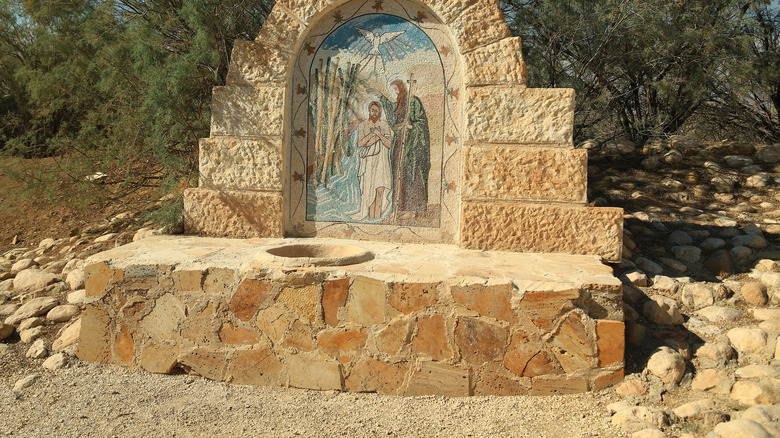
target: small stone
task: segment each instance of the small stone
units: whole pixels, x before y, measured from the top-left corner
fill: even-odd
[[[780,423],[780,405],[757,405],[749,408],[743,412],[740,418],[742,419],[756,421],[754,422],[765,424]]]
[[[118,235],[118,233],[108,233],[97,237],[94,241],[94,243],[99,243],[106,242],[112,239]]]
[[[668,237],[666,241],[670,244],[676,246],[683,245],[687,245],[692,244],[693,240],[689,234],[684,231],[680,230],[673,231]]]
[[[646,428],[633,433],[632,432],[631,438],[666,438],[666,434],[660,430],[656,428]]]
[[[713,410],[702,414],[704,426],[712,428],[718,424],[726,422],[730,420],[730,416],[724,412]],[[691,436],[691,438],[696,438],[692,436]]]
[[[637,257],[636,263],[646,272],[657,275],[663,273],[663,267],[657,263],[643,257]]]
[[[745,246],[757,250],[763,249],[767,247],[767,243],[763,236],[754,234],[746,234],[733,237],[730,241],[732,246]]]
[[[769,186],[771,181],[770,174],[761,172],[763,173],[757,173],[747,178],[745,182],[745,187],[756,188],[765,188]],[[758,170],[762,170],[759,167]]]
[[[683,156],[681,152],[675,149],[671,149],[670,151],[663,155],[662,160],[668,164],[678,164],[682,162]]]
[[[32,374],[21,379],[15,382],[12,390],[15,396],[19,397],[24,390],[30,387],[38,380],[39,376],[38,374]]]
[[[652,295],[650,300],[643,306],[642,313],[647,319],[658,325],[675,325],[680,324],[684,321],[683,317],[679,311],[676,300],[660,295]]]
[[[720,232],[720,236],[725,237],[732,237],[739,234],[739,230],[734,227],[738,227],[738,223],[736,220],[721,216],[714,219],[717,226],[725,227],[725,229]],[[733,196],[732,199],[733,202]]]
[[[731,382],[722,370],[713,368],[709,369],[700,370],[693,379],[691,385],[691,389],[697,391],[705,391],[713,389],[720,393],[729,392],[731,388]]]
[[[46,317],[48,319],[55,322],[65,322],[69,320],[80,312],[80,310],[78,306],[70,304],[65,305],[61,305],[54,308],[49,311]]]
[[[49,285],[59,281],[60,277],[58,275],[43,271],[33,268],[29,268],[19,273],[13,280],[14,290],[19,292],[34,291],[42,289]]]
[[[707,342],[696,350],[695,354],[697,358],[709,359],[718,362],[724,362],[734,358],[734,352],[730,345],[724,342]]]
[[[752,158],[742,155],[728,155],[722,158],[726,165],[733,168],[738,168],[754,164]]]
[[[67,363],[67,356],[63,353],[58,353],[48,358],[43,362],[42,366],[47,369],[52,371],[60,369],[64,367]]]
[[[10,303],[8,304],[0,305],[0,317],[7,317],[11,315],[20,307],[18,304],[14,303]]]
[[[733,267],[733,264],[730,252],[724,249],[716,251],[706,258],[703,264],[705,268],[715,275],[721,277],[726,277],[731,275]]]
[[[760,280],[763,284],[769,288],[780,288],[780,272],[767,272],[762,274]]]
[[[636,405],[637,404],[630,404],[624,400],[619,400],[621,401],[611,403],[607,405],[607,410],[611,416],[612,415],[623,410],[628,409]]]
[[[32,328],[19,332],[20,339],[24,343],[30,343],[38,338],[43,335],[44,328],[40,326]]]
[[[662,411],[655,409],[642,406],[635,406],[621,410],[614,415],[611,420],[612,425],[623,426],[632,423],[644,423],[651,426],[656,426],[660,427],[666,424],[667,420]]]
[[[730,253],[733,259],[738,260],[748,260],[753,255],[753,251],[749,248],[745,246],[737,246],[730,249]]]
[[[28,350],[26,354],[26,358],[39,359],[46,357],[47,353],[48,353],[43,339],[37,339],[31,346]]]
[[[683,263],[692,264],[696,263],[700,260],[701,256],[701,250],[695,246],[685,245],[681,245],[672,247],[672,252],[675,258]]]
[[[646,274],[637,270],[635,270],[624,274],[626,281],[630,284],[643,287],[648,286],[648,278]]]
[[[747,354],[760,354],[767,345],[767,334],[762,330],[758,328],[739,327],[730,330],[727,332],[727,336],[735,350],[742,355]]]
[[[744,300],[750,304],[757,306],[763,306],[767,304],[768,298],[766,287],[759,282],[750,282],[742,285],[740,292]]]
[[[678,383],[682,380],[686,367],[683,357],[676,351],[668,347],[662,346],[653,353],[648,361],[647,366],[648,371],[662,380],[665,384],[674,383]]]
[[[14,331],[14,326],[9,324],[7,324],[0,322],[0,341],[4,340],[5,339],[11,335]]]
[[[17,324],[23,320],[32,317],[41,315],[47,312],[53,308],[58,304],[58,300],[56,298],[46,297],[42,297],[38,298],[34,298],[20,307],[10,316],[4,321],[8,324]]]
[[[724,322],[733,322],[738,321],[741,317],[741,313],[736,309],[718,306],[710,306],[699,310],[696,313],[711,322],[719,323]]]
[[[689,308],[697,309],[714,304],[714,298],[712,290],[709,287],[702,283],[691,283],[684,286],[681,298],[682,303]]]
[[[688,271],[688,267],[684,264],[674,259],[662,257],[659,257],[658,260],[664,265],[678,272],[684,273]]]
[[[44,318],[38,317],[33,317],[25,320],[20,323],[17,328],[17,331],[21,332],[21,331],[40,326],[44,325],[46,321]]]
[[[706,411],[711,410],[715,408],[715,402],[711,399],[703,399],[691,402],[682,405],[678,407],[673,410],[674,414],[682,418],[688,418],[697,416]]]
[[[717,424],[713,430],[716,437],[723,438],[772,438],[773,434],[768,431],[760,424],[750,420],[739,419]]]
[[[67,274],[66,281],[71,290],[76,290],[84,288],[84,284],[85,278],[83,269],[76,269]]]
[[[642,396],[646,395],[649,391],[648,385],[644,382],[637,380],[626,380],[616,388],[616,393],[623,396]]]
[[[655,170],[661,167],[661,162],[655,157],[652,157],[652,156],[642,160],[640,164],[643,169],[648,170]]]
[[[765,163],[770,164],[777,164],[780,160],[780,146],[776,145],[771,146],[767,145],[757,150],[755,155],[758,160]]]
[[[700,247],[707,251],[713,251],[721,248],[726,245],[726,241],[719,238],[711,237],[701,242]]]
[[[60,335],[52,344],[52,350],[57,351],[61,351],[78,342],[80,336],[81,324],[81,317],[62,330]]]
[[[14,263],[11,267],[11,274],[17,274],[22,271],[37,265],[37,263],[32,259],[21,259]]]
[[[68,294],[66,299],[69,304],[79,305],[84,304],[86,295],[86,289],[81,289],[75,291]]]
[[[769,365],[762,365],[754,364],[738,368],[735,372],[735,376],[742,379],[776,377],[780,372],[777,368]]]
[[[634,346],[639,346],[643,344],[646,337],[646,328],[642,325],[635,322],[629,322],[626,326],[626,341],[630,344]]]
[[[710,184],[717,192],[726,193],[732,192],[734,190],[734,186],[736,182],[734,178],[724,175],[720,175],[715,177],[710,180]]]
[[[741,404],[746,405],[773,404],[780,401],[780,392],[777,384],[770,383],[770,381],[762,381],[758,382],[750,381],[738,381],[732,387],[731,394],[731,398]]]
[[[653,278],[653,283],[652,288],[656,290],[662,291],[670,294],[674,294],[679,289],[679,285],[673,278],[666,276],[658,275]]]
[[[717,163],[713,161],[708,161],[703,162],[703,167],[706,169],[713,171],[717,171],[721,169],[721,166]]]
[[[764,321],[771,320],[775,319],[780,320],[780,309],[750,309],[750,313],[752,314],[753,318],[759,321]]]

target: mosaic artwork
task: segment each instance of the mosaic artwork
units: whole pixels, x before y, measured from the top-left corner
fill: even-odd
[[[366,2],[349,18],[341,10],[324,20],[322,33],[313,35],[300,53],[296,67],[294,96],[299,98],[294,101],[291,164],[291,211],[293,223],[319,223],[318,230],[337,226],[346,237],[357,231],[372,234],[397,232],[399,225],[418,237],[425,228],[440,230],[455,222],[454,215],[443,207],[446,191],[454,189],[445,182],[447,159],[452,160],[450,181],[457,178],[457,160],[452,158],[456,136],[446,134],[456,100],[448,104],[447,70],[453,66],[444,61],[443,49],[449,56],[451,49],[445,44],[440,44],[439,25],[428,25],[429,16],[423,11],[409,12],[402,3],[376,2],[371,9]],[[435,240],[444,240],[439,232]]]

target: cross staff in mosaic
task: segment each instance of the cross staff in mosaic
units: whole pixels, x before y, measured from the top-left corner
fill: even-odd
[[[408,91],[402,80],[393,80],[390,85],[397,90],[397,99],[395,105],[385,95],[380,98],[389,124],[393,126],[394,136],[394,142],[392,154],[394,175],[393,212],[394,223],[397,219],[405,220],[413,218],[419,213],[427,211],[428,201],[428,178],[431,166],[430,155],[430,135],[428,127],[428,120],[424,108],[420,99],[412,94],[412,88],[416,82],[410,74]]]

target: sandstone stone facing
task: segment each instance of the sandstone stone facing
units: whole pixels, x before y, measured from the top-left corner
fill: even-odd
[[[450,23],[462,13],[468,7],[478,3],[482,4],[481,0],[431,0],[426,2],[437,14],[441,18],[444,23]]]
[[[596,255],[607,261],[616,262],[620,261],[622,232],[622,210],[615,208],[597,208],[528,204],[463,202],[461,217],[461,246],[471,249],[511,251],[516,252],[558,252],[572,254]]]
[[[312,322],[316,320],[320,312],[319,307],[320,299],[316,285],[309,285],[302,287],[285,287],[276,299],[277,302],[285,304],[286,307],[296,313],[300,316]]]
[[[458,285],[450,287],[450,291],[455,302],[463,305],[470,310],[476,311],[481,316],[485,316],[505,321],[512,322],[516,320],[516,316],[511,306],[511,300],[514,286],[510,283],[504,283],[502,284],[492,284],[488,285],[482,284],[468,285],[464,286]]]
[[[180,364],[194,374],[213,380],[223,380],[227,360],[225,354],[220,351],[216,351],[200,348],[196,348],[182,356],[179,361]]]
[[[409,365],[404,363],[392,364],[369,357],[364,357],[351,369],[350,373],[345,380],[345,386],[348,392],[377,392],[381,394],[393,395],[397,395],[400,388],[409,369]]]
[[[141,320],[140,325],[141,330],[148,336],[154,340],[161,341],[173,339],[177,334],[177,330],[179,323],[186,317],[183,303],[177,298],[171,294],[166,294],[159,298],[155,301],[154,308],[151,313]]]
[[[146,343],[141,351],[141,364],[142,368],[149,372],[165,374],[170,373],[178,363],[179,350],[176,346],[165,344]]]
[[[133,338],[126,325],[123,323],[119,332],[116,337],[114,345],[114,356],[121,360],[126,365],[130,365],[133,361],[135,355]]]
[[[497,200],[515,200],[569,202],[585,205],[587,198],[587,151],[574,149],[487,145],[464,146],[463,153],[463,199],[470,200],[490,199]]]
[[[277,191],[282,190],[282,138],[267,137],[253,138],[242,137],[223,136],[200,140],[200,155],[199,159],[200,173],[200,180],[199,187],[205,189],[228,190]]]
[[[281,237],[283,233],[283,219],[282,198],[279,193],[223,191],[218,191],[203,189],[187,189],[184,193],[184,227],[186,232],[196,234],[238,237]]]
[[[334,327],[339,325],[338,314],[338,310],[346,305],[347,296],[349,290],[350,282],[348,278],[325,281],[323,285],[323,291],[322,304],[325,323]]]
[[[490,143],[548,144],[552,146],[564,147],[572,144],[573,138],[574,91],[570,89],[531,89],[520,86],[467,87],[464,112],[466,128],[466,141],[475,143],[479,142]]]
[[[412,352],[425,354],[438,361],[445,360],[452,356],[452,351],[447,343],[447,339],[445,321],[444,317],[440,315],[434,315],[432,316],[425,316],[418,319],[417,324],[417,332],[412,342]]]
[[[366,277],[357,277],[353,282],[349,291],[348,316],[350,321],[366,326],[371,324],[384,322],[385,318],[385,289],[386,285],[383,281]]]
[[[174,271],[172,275],[175,287],[177,291],[198,291],[202,289],[203,272],[198,270],[186,270],[184,271]]]
[[[553,352],[563,368],[568,374],[580,369],[591,367],[597,354],[594,336],[595,323],[580,310],[574,310],[567,315],[560,325],[557,331],[551,339],[551,343],[560,349],[553,350]]]
[[[258,343],[260,340],[260,334],[253,330],[243,327],[236,327],[229,323],[225,323],[219,330],[219,338],[224,344],[239,345],[250,345]]]
[[[339,362],[321,353],[308,354],[289,354],[285,355],[285,362],[288,372],[289,385],[295,387],[307,389],[326,390],[342,390],[342,385],[343,381],[341,367]]]
[[[519,306],[522,312],[528,316],[533,322],[537,326],[547,331],[553,328],[552,321],[555,317],[568,310],[574,308],[573,301],[580,297],[580,291],[576,290],[569,290],[567,291],[550,291],[528,292],[524,294]]]
[[[212,97],[211,136],[218,136],[227,135],[232,136],[268,136],[281,137],[283,120],[284,87],[273,86],[255,87],[245,87],[226,86],[222,87],[214,87]]]
[[[418,283],[405,282],[401,283],[391,283],[388,299],[389,304],[405,314],[407,314],[430,306],[437,302],[439,297],[438,287],[441,283]]]
[[[99,263],[90,264],[84,267],[86,297],[95,297],[100,296],[106,289],[106,287],[114,274],[114,272],[104,261]]]
[[[252,279],[244,279],[239,285],[230,302],[229,310],[239,319],[246,322],[251,320],[256,314],[272,291],[272,287],[271,283],[264,281]]]
[[[235,39],[226,82],[227,86],[250,87],[269,85],[283,86],[286,78],[289,54],[275,47],[269,47],[266,41],[272,41],[266,39],[251,42]]]
[[[530,379],[526,378],[519,378],[497,364],[489,363],[482,366],[478,372],[478,377],[474,385],[474,395],[479,396],[485,396],[489,395],[498,396],[527,394],[530,389]]]
[[[600,367],[618,362],[623,362],[624,358],[625,340],[625,326],[624,322],[614,321],[598,320],[596,326],[596,331],[598,350],[598,364]]]
[[[304,351],[306,352],[314,350],[314,341],[311,328],[306,324],[301,321],[296,319],[293,322],[283,340],[281,346],[285,348],[291,348],[300,351]]]
[[[110,317],[100,305],[96,304],[91,304],[87,306],[79,326],[80,332],[79,345],[77,355],[79,359],[87,361],[106,363],[110,363],[112,342],[110,332],[106,329],[109,327]]]
[[[259,312],[256,321],[257,327],[274,343],[280,342],[287,331],[292,321],[292,319],[281,306],[275,305]]]
[[[317,342],[317,348],[334,358],[343,363],[349,362],[362,350],[365,345],[367,337],[365,330],[337,330],[333,331],[325,331],[320,333]]]
[[[527,81],[527,71],[522,55],[522,45],[520,37],[509,37],[498,41],[464,54],[463,58],[466,65],[466,85],[494,85],[498,84],[519,85],[525,85]]]
[[[381,352],[392,356],[398,354],[402,347],[408,343],[410,338],[412,325],[410,320],[400,319],[390,323],[381,331],[376,336],[376,343],[377,349]]]
[[[508,335],[507,330],[501,326],[478,319],[474,318],[459,318],[454,332],[455,342],[463,359],[467,362],[472,364],[477,365],[487,362],[497,361],[503,358]]]
[[[458,17],[453,20],[451,29],[453,33],[458,40],[461,52],[468,52],[483,45],[512,36],[503,15],[495,0],[481,0],[476,4],[466,8]]]
[[[589,383],[586,379],[570,378],[559,378],[534,377],[531,382],[531,388],[530,395],[539,395],[543,396],[565,394],[572,394],[586,392],[590,389]]]
[[[258,350],[239,350],[234,353],[226,368],[225,374],[226,380],[232,383],[243,385],[277,385],[284,368],[279,360],[268,347],[264,347]]]
[[[305,28],[304,24],[299,17],[296,16],[285,7],[280,4],[280,8],[275,6],[264,22],[256,41],[261,41],[267,44],[275,47],[286,53],[291,53],[298,38]]]
[[[470,379],[468,370],[463,369],[435,362],[421,362],[412,372],[409,383],[404,392],[405,396],[438,395],[450,396],[455,397],[470,396]]]
[[[311,19],[320,12],[330,5],[333,1],[329,0],[281,0],[277,3],[285,8],[288,11],[292,11],[298,19],[304,23],[310,23]],[[275,6],[274,11],[277,9]]]
[[[520,376],[529,377],[533,377],[541,375],[560,374],[563,372],[560,366],[551,354],[542,347],[539,342],[531,341],[530,336],[521,330],[517,330],[513,335],[503,360],[503,365],[511,371]]]

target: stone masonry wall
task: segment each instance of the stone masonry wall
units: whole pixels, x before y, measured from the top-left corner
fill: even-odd
[[[597,389],[622,380],[624,343],[620,283],[586,284],[579,288],[543,281],[507,282],[463,277],[442,282],[416,282],[323,272],[258,269],[241,272],[226,268],[194,269],[173,265],[131,265],[120,270],[103,261],[85,267],[87,304],[78,355],[83,360],[95,361],[166,374],[178,369],[210,379],[241,384],[294,386],[300,388],[405,395],[437,394],[450,396],[571,393]]]

